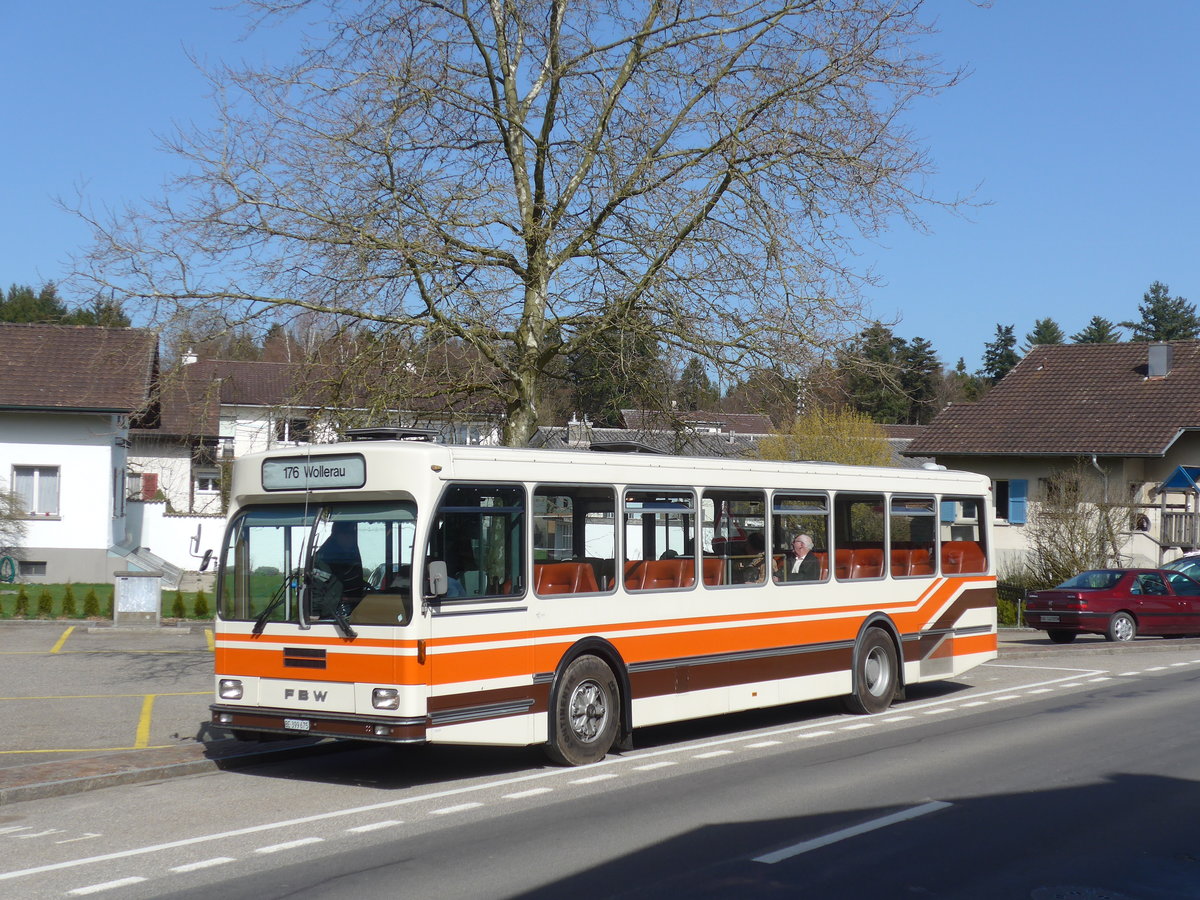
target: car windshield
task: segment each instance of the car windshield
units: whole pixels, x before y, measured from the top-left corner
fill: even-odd
[[[1081,573],[1058,585],[1055,589],[1088,590],[1096,590],[1112,588],[1126,574],[1120,570],[1092,570]]]
[[[1195,556],[1185,556],[1162,565],[1162,568],[1181,572],[1192,578],[1200,578],[1200,555]]]

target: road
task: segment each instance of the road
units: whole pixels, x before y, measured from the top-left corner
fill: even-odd
[[[907,701],[876,717],[843,716],[832,703],[820,703],[638,732],[637,750],[579,770],[546,767],[535,750],[365,747],[246,771],[216,773],[15,804],[0,809],[0,897],[211,898],[526,897],[530,898],[773,897],[1138,898],[1200,897],[1200,854],[1195,831],[1200,808],[1200,754],[1195,753],[1200,696],[1200,644],[1179,642],[1178,649],[1086,656],[1064,646],[1038,658],[1006,660],[981,667],[958,681],[912,690]]]

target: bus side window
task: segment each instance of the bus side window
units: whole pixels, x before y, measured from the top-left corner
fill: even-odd
[[[690,490],[667,488],[625,490],[624,498],[624,552],[623,579],[626,590],[664,590],[695,587],[696,581],[696,507],[694,494]]]
[[[534,589],[540,595],[608,592],[616,587],[616,526],[615,491],[611,486],[589,485],[542,485],[533,494],[533,533]]]
[[[983,574],[989,570],[989,549],[985,540],[985,503],[982,497],[947,497],[941,499],[939,517],[940,562],[942,574]]]
[[[703,565],[703,582],[709,586],[763,584],[772,565],[767,553],[767,530],[765,494],[761,491],[706,489],[701,500],[701,530],[704,556]]]
[[[446,599],[479,598],[523,593],[528,580],[524,571],[525,491],[520,485],[454,484],[445,489],[431,529],[425,562],[439,560],[446,563],[448,576]]]
[[[825,494],[799,494],[776,492],[772,502],[771,552],[772,556],[772,578],[775,583],[792,585],[826,581],[830,576],[829,553],[829,500]]]
[[[934,572],[934,550],[936,534],[935,504],[933,497],[892,497],[889,530],[891,551],[889,556],[892,577],[907,577],[932,576]]]

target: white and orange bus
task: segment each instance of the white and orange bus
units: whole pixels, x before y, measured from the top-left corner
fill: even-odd
[[[852,711],[881,712],[910,684],[954,676],[996,656],[996,604],[987,479],[963,472],[435,444],[392,429],[355,432],[349,442],[253,454],[233,464],[229,520],[218,572],[214,722],[245,738],[297,734],[379,741],[545,746],[553,759],[574,766],[600,760],[612,747],[629,748],[636,727],[819,698],[845,696]]]

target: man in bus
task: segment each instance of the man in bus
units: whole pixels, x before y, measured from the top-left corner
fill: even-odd
[[[313,569],[313,611],[319,618],[332,617],[335,611],[346,617],[363,597],[366,587],[358,544],[355,522],[337,521],[332,523],[329,536],[316,552]]]
[[[786,555],[782,565],[775,573],[775,580],[784,582],[799,581],[820,580],[820,565],[816,557],[811,553],[814,543],[813,538],[804,532],[793,535],[792,542],[792,552]]]

